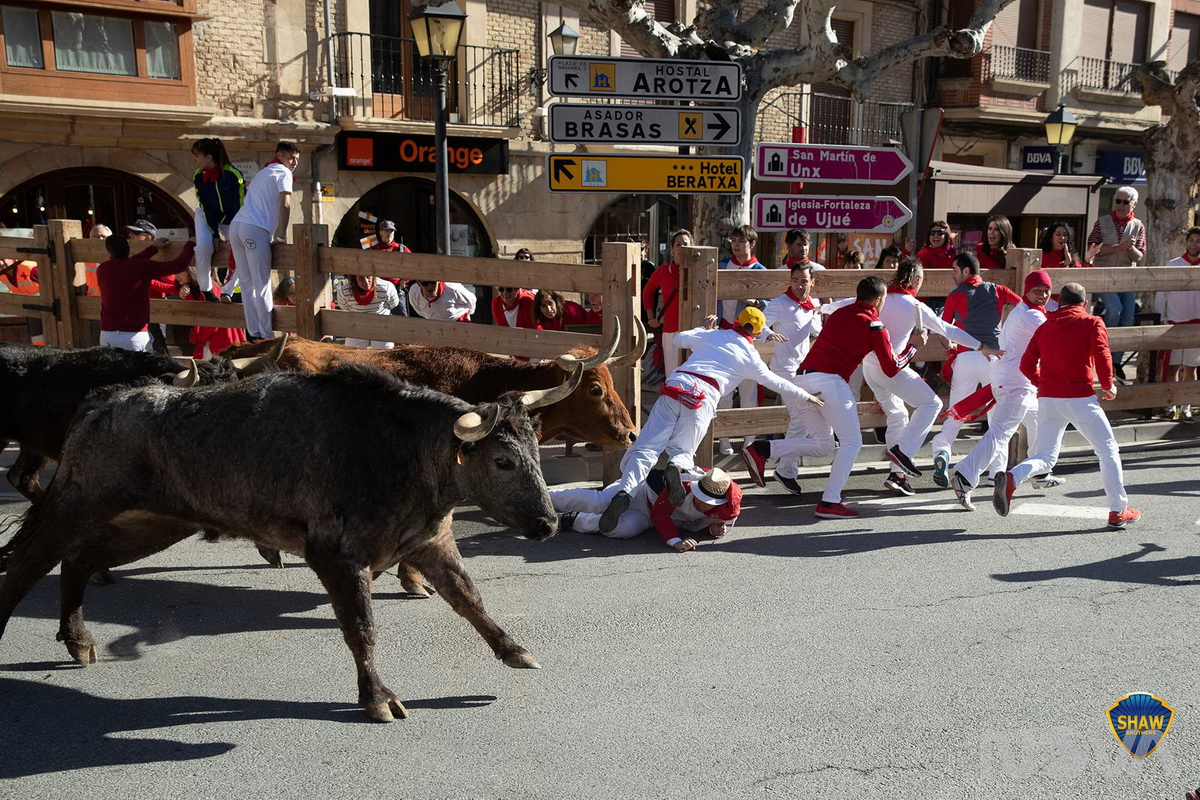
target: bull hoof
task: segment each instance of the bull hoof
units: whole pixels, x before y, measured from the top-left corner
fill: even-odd
[[[410,714],[401,701],[389,693],[386,697],[364,704],[364,710],[371,719],[378,722],[389,723],[397,719],[407,719]]]
[[[436,590],[431,586],[422,582],[401,578],[402,587],[407,595],[419,598],[429,598]]]
[[[541,666],[527,651],[521,650],[516,652],[505,655],[502,660],[504,664],[512,668],[523,669],[541,669]]]
[[[85,667],[98,662],[97,650],[94,644],[86,643],[67,642],[66,646],[73,659],[80,665]]]
[[[282,568],[283,566],[280,550],[259,546],[257,549],[261,557],[270,565],[277,568]]]

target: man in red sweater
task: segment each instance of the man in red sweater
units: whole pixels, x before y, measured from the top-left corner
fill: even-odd
[[[1059,306],[1035,332],[1021,360],[1020,370],[1038,390],[1038,452],[1016,466],[996,482],[993,505],[1001,516],[1008,516],[1016,487],[1034,475],[1048,473],[1056,463],[1064,431],[1070,423],[1088,440],[1098,457],[1105,491],[1109,504],[1108,529],[1119,530],[1140,519],[1140,512],[1128,506],[1118,448],[1110,425],[1093,389],[1094,376],[1101,386],[1101,398],[1111,400],[1117,396],[1106,328],[1101,319],[1086,312],[1086,292],[1080,284],[1070,283],[1061,288]]]
[[[105,239],[106,250],[113,257],[97,267],[97,280],[101,292],[100,345],[140,351],[152,351],[152,342],[148,328],[150,317],[150,292],[152,280],[165,278],[185,270],[192,261],[195,244],[194,240],[186,241],[176,259],[167,262],[150,260],[161,248],[171,244],[167,238],[161,238],[131,258],[129,242],[125,237],[113,234]]]
[[[672,234],[670,241],[672,261],[659,267],[652,273],[643,290],[643,304],[647,314],[647,325],[655,332],[663,353],[664,375],[668,377],[679,367],[679,351],[674,345],[675,336],[679,329],[679,301],[681,248],[693,246],[691,234],[688,230],[680,230]],[[661,318],[655,315],[656,292],[661,294]]]

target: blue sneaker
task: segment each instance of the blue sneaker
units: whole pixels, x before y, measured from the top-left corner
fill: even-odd
[[[934,471],[932,477],[934,484],[942,488],[949,488],[950,484],[949,480],[948,471],[950,452],[942,451],[936,454],[934,458]]]

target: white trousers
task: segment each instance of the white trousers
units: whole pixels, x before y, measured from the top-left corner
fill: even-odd
[[[148,330],[136,332],[112,331],[101,331],[100,338],[100,346],[143,352],[153,352],[151,335]]]
[[[699,475],[694,462],[694,454],[716,411],[719,391],[711,385],[692,376],[680,374],[669,379],[666,383],[705,394],[699,409],[690,409],[669,396],[662,396],[656,401],[633,446],[625,452],[621,462],[622,476],[603,490],[605,504],[621,490],[632,494],[635,488],[644,483],[662,453],[686,475]]]
[[[1097,399],[1093,396],[1078,398],[1038,398],[1038,447],[1036,452],[1011,470],[1015,483],[1019,485],[1034,476],[1051,471],[1057,460],[1064,432],[1068,424],[1072,424],[1088,440],[1099,460],[1102,479],[1110,511],[1119,512],[1128,506],[1128,498],[1123,485],[1123,474],[1118,447],[1108,420]]]
[[[789,423],[784,439],[771,440],[771,457],[779,459],[775,469],[776,474],[789,478],[795,479],[798,473],[799,458],[803,456],[824,457],[834,452],[835,444],[832,428],[821,415],[821,409],[814,404],[790,395],[782,395],[782,400],[789,413]],[[799,385],[799,376],[793,374],[780,376]]]
[[[1038,405],[1035,388],[1030,387],[1020,387],[1012,389],[994,389],[996,403],[989,415],[989,430],[966,456],[958,462],[955,468],[973,487],[978,485],[980,477],[985,473],[994,475],[1006,471],[1009,444],[1019,425],[1024,424],[1029,437],[1028,453],[1038,453],[1039,443]]]
[[[789,444],[787,439],[772,441],[772,456],[792,455],[791,450],[805,445],[799,444],[806,441],[829,442],[836,435],[840,445],[831,465],[828,483],[821,500],[826,503],[841,503],[841,494],[862,445],[861,429],[855,401],[848,383],[837,375],[816,372],[796,376],[796,384],[811,394],[820,394],[825,404],[820,406],[805,402],[801,413],[809,440],[793,440],[796,444]]]
[[[887,427],[885,440],[887,448],[899,445],[901,451],[913,459],[920,451],[942,408],[942,402],[924,380],[910,367],[906,367],[891,378],[886,375],[873,354],[864,360],[863,370],[866,381],[872,390],[887,420]],[[914,410],[910,418],[907,406],[912,406]]]
[[[214,240],[202,207],[198,206],[195,211],[195,265],[197,280],[202,292],[212,291],[213,286],[211,261],[215,245]],[[218,228],[219,235],[228,242],[230,238],[230,225],[220,224]]]
[[[663,351],[664,373],[668,378],[680,365],[680,354],[678,349],[674,345],[676,333],[661,333],[661,339]]]
[[[242,288],[242,301],[248,336],[256,338],[273,338],[272,312],[273,300],[271,281],[272,256],[271,249],[273,233],[257,226],[235,221],[231,226],[231,243]]]
[[[606,491],[580,488],[550,490],[549,495],[556,511],[579,511],[573,525],[574,530],[586,533],[601,533],[599,524],[602,513],[606,508],[611,497],[606,498]],[[611,538],[628,539],[639,535],[652,527],[647,499],[650,489],[642,483],[632,494],[630,506],[619,518],[614,530],[602,533]]]
[[[987,358],[977,351],[967,351],[959,354],[954,361],[949,401],[951,407],[974,392],[980,387],[991,383],[990,370],[990,363]],[[951,452],[953,443],[963,425],[961,421],[946,418],[943,422],[941,430],[933,439],[932,447],[935,454],[939,452]]]

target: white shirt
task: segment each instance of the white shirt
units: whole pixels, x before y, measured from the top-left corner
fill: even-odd
[[[1200,319],[1200,291],[1158,292],[1155,299],[1155,309],[1161,316],[1163,323],[1177,323]],[[1167,266],[1193,266],[1181,257],[1168,261]]]
[[[431,302],[425,299],[419,283],[413,283],[408,290],[409,307],[423,318],[438,321],[459,321],[475,312],[476,308],[476,296],[461,283],[445,282],[441,294]]]
[[[399,305],[399,295],[394,285],[387,280],[375,278],[375,293],[371,301],[366,304],[360,304],[354,297],[352,286],[349,281],[344,281],[339,284],[336,295],[336,302],[339,309],[363,313],[372,313],[386,315]]]
[[[278,227],[279,219],[280,194],[293,192],[293,172],[281,163],[274,163],[266,166],[255,175],[247,188],[243,205],[234,218],[233,222],[247,224],[262,228],[273,234]]]
[[[916,326],[916,316],[919,309],[923,327],[933,333],[939,334],[952,342],[977,351],[982,344],[967,332],[942,320],[930,307],[916,297],[902,293],[889,293],[879,316],[887,331],[894,354],[899,355],[907,346],[908,340]],[[822,306],[821,313],[827,314],[856,301],[852,297]],[[877,366],[877,359],[872,352],[865,359],[874,359]]]
[[[1009,312],[1001,331],[999,339],[1000,348],[1006,352],[998,361],[993,362],[991,369],[992,384],[995,389],[1032,389],[1033,386],[1020,370],[1020,362],[1034,333],[1047,319],[1043,310],[1029,306],[1024,300]]]
[[[791,382],[783,379],[768,369],[751,341],[735,330],[711,330],[699,327],[677,333],[674,341],[675,347],[692,349],[692,355],[676,370],[697,374],[713,380],[717,385],[722,396],[728,393],[742,380],[752,380],[777,392],[794,396],[805,401],[810,395]]]
[[[813,340],[820,332],[822,325],[819,298],[809,297],[814,309],[804,309],[790,294],[785,293],[769,302],[765,311],[766,324],[771,331],[787,338],[787,342],[776,342],[770,368],[777,374],[794,374],[809,351]]]

